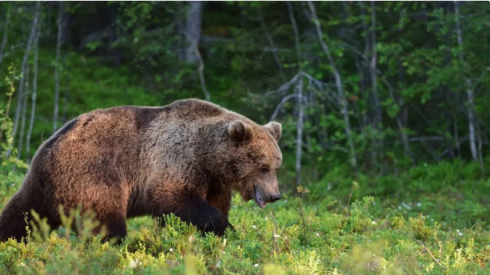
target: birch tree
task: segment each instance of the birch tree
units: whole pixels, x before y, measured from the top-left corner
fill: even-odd
[[[465,71],[465,82],[467,95],[468,99],[467,104],[468,126],[469,130],[469,138],[472,158],[475,160],[478,160],[478,153],[476,145],[475,121],[474,106],[474,94],[472,86],[472,80]],[[456,1],[454,1],[455,14],[456,18],[456,30],[457,40],[459,48],[459,58],[462,65],[467,69],[469,65],[465,63],[464,54],[464,49],[463,36],[461,28],[460,19],[459,3]]]
[[[373,105],[374,113],[374,119],[373,123],[375,128],[382,131],[382,113],[381,106],[378,94],[377,79],[377,64],[376,41],[376,14],[374,1],[371,1],[371,35],[370,44],[371,54],[370,67],[370,71],[372,90]]]
[[[59,1],[59,11],[57,23],[58,27],[57,42],[56,52],[55,69],[54,73],[55,79],[55,95],[54,102],[53,125],[53,133],[57,130],[58,119],[59,105],[59,80],[60,60],[59,62],[60,56],[60,52],[62,40],[62,36],[63,30],[62,21],[64,9],[63,2]]]
[[[19,120],[21,115],[23,98],[24,78],[24,74],[26,70],[27,63],[32,44],[34,39],[38,23],[41,5],[41,2],[37,2],[32,22],[30,27],[30,31],[23,58],[21,68],[21,77],[19,83],[19,87],[17,97],[17,101],[13,127],[12,136],[15,140],[19,125]],[[11,151],[7,154],[10,155]]]
[[[29,165],[30,163],[30,151],[31,137],[34,124],[35,117],[36,111],[37,89],[38,66],[38,54],[39,46],[40,28],[38,28],[35,41],[34,48],[34,69],[32,83],[32,92],[31,107],[30,120],[27,134],[26,139],[26,160]]]
[[[303,93],[303,77],[300,77],[296,84],[295,91],[296,99],[297,105],[296,103],[297,111],[297,120],[296,143],[296,163],[295,167],[296,177],[296,182],[298,186],[301,185],[301,163],[302,153],[303,139],[304,117],[304,105],[305,105]]]
[[[198,58],[195,51],[196,46],[199,42],[201,35],[202,13],[202,5],[203,5],[202,1],[188,1],[189,8],[187,14],[185,28],[185,32],[187,40],[187,46],[185,52],[185,61],[188,63],[198,63]]]
[[[296,141],[296,162],[295,166],[296,178],[296,183],[298,186],[301,185],[301,161],[302,155],[303,133],[304,116],[303,85],[303,77],[301,77],[297,84],[295,88],[296,99],[298,112],[297,126]],[[300,73],[302,73],[301,54],[300,42],[299,37],[299,33],[291,2],[287,2],[289,15],[294,34],[295,40],[295,45],[297,56],[297,62],[300,69]],[[264,24],[263,28],[266,26]]]
[[[1,67],[3,59],[4,51],[7,44],[8,36],[8,30],[10,19],[10,7],[6,12],[4,24],[3,29],[3,34],[0,47],[0,67]]]
[[[28,65],[25,72],[24,88],[25,94],[23,97],[23,100],[21,110],[21,121],[20,132],[18,141],[17,154],[17,159],[21,159],[23,146],[24,135],[25,131],[26,113],[27,106],[29,93],[29,71],[30,67]]]
[[[354,144],[352,137],[352,133],[350,123],[347,103],[343,89],[342,82],[342,78],[337,68],[334,60],[330,52],[329,48],[323,39],[323,34],[319,20],[316,14],[316,10],[314,4],[310,1],[308,1],[308,5],[310,9],[312,20],[316,28],[316,31],[320,45],[326,56],[334,75],[335,81],[335,85],[337,90],[339,102],[344,122],[344,128],[349,148],[350,160],[352,167],[357,168],[357,162]]]

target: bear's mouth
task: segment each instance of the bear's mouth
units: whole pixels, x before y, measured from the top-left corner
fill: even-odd
[[[264,198],[262,194],[262,190],[255,185],[254,188],[254,199],[258,205],[262,208],[266,208],[264,207],[268,204],[267,203]]]

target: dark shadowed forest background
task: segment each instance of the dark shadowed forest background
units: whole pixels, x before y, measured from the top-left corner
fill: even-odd
[[[262,124],[275,119],[283,124],[283,136],[280,142],[285,161],[279,173],[281,190],[323,209],[349,215],[349,205],[369,194],[381,202],[378,214],[384,213],[381,206],[402,209],[404,217],[416,217],[422,211],[448,226],[489,228],[490,160],[490,4],[485,2],[345,2],[0,2],[0,101],[3,189],[15,189],[21,182],[12,173],[24,172],[37,148],[66,122],[80,114],[94,109],[123,105],[163,106],[179,99],[193,97],[207,100],[242,114]],[[483,245],[480,249],[490,255],[490,247]]]
[[[328,167],[348,164],[353,170],[374,174],[390,173],[399,167],[459,158],[483,164],[490,144],[488,108],[490,104],[490,53],[488,49],[490,18],[488,4],[472,2],[411,3],[407,2],[262,2],[103,2],[83,3],[71,2],[11,3],[1,2],[0,7],[0,66],[4,91],[0,100],[5,105],[10,99],[5,78],[16,78],[9,115],[13,122],[13,148],[20,159],[28,162],[40,143],[71,118],[90,110],[120,105],[141,105],[162,106],[178,99],[192,97],[206,99],[250,117],[261,124],[274,119],[284,123],[284,135],[281,145],[286,154],[286,168],[299,184],[305,178],[318,179]]]

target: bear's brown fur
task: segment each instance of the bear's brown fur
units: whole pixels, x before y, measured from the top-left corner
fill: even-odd
[[[108,237],[123,238],[126,234],[126,219],[143,215],[158,217],[171,213],[192,224],[204,232],[211,231],[222,235],[227,227],[233,228],[228,221],[232,190],[237,190],[245,200],[254,199],[261,207],[280,198],[277,181],[276,172],[282,161],[282,156],[277,141],[281,136],[281,125],[275,121],[261,126],[243,116],[207,102],[194,99],[178,101],[163,107],[118,107],[93,111],[79,116],[65,125],[40,147],[34,158],[21,188],[8,203],[0,218],[0,242],[12,237],[19,240],[26,236],[25,212],[29,221],[31,209],[46,218],[53,229],[60,225],[59,204],[66,210],[81,205],[82,211],[93,210],[98,220],[107,228]]]

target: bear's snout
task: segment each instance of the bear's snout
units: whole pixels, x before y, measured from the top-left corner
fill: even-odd
[[[281,199],[281,194],[276,194],[278,195],[271,195],[270,197],[270,201],[271,203]]]

